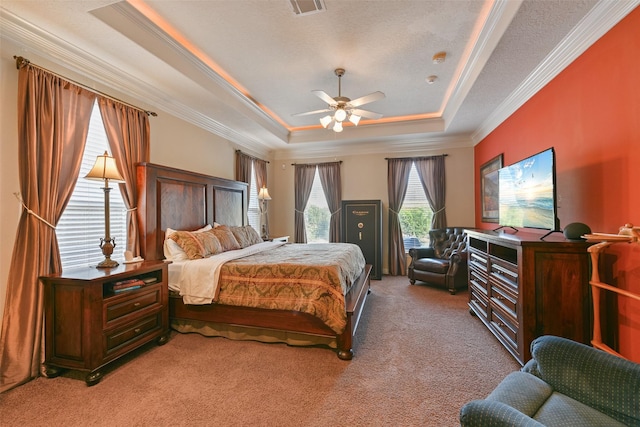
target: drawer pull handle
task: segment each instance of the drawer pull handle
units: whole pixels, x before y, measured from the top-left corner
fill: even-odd
[[[142,304],[139,302],[137,302],[133,304],[134,307],[138,307]]]
[[[506,298],[500,295],[499,295],[495,297],[497,298],[496,299],[500,301],[504,301],[505,299]]]
[[[137,334],[139,334],[141,330],[140,328],[136,328],[135,330],[134,328],[134,332]]]

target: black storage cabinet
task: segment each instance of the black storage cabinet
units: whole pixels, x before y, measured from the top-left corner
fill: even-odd
[[[356,244],[361,248],[367,263],[372,265],[371,279],[381,280],[382,276],[382,231],[381,200],[342,200],[342,220],[341,241],[343,242]]]

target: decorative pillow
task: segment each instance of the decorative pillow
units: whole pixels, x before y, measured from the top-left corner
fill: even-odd
[[[211,231],[218,239],[222,247],[223,251],[225,251],[241,249],[241,247],[237,240],[228,226],[224,225],[219,226],[214,228]]]
[[[165,239],[163,248],[165,259],[173,261],[180,261],[189,259],[187,255],[184,251],[178,244],[179,243],[169,238],[172,234],[178,231],[170,228],[167,228],[165,232]],[[192,232],[198,233],[210,230],[212,229],[211,225],[207,224],[201,228]]]
[[[169,238],[177,243],[182,249],[185,252],[188,259],[198,259],[223,252],[222,247],[220,242],[211,229],[204,232],[196,232],[178,231],[171,234]]]
[[[263,242],[256,230],[250,225],[245,226],[235,226],[229,227],[234,236],[242,248],[245,248],[254,244]]]

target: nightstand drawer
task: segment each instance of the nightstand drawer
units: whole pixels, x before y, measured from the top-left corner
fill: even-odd
[[[160,329],[162,324],[161,319],[161,313],[155,313],[136,322],[114,330],[105,335],[106,343],[105,349],[107,355],[131,343],[134,343],[147,333]]]
[[[125,291],[127,294],[124,293],[113,298],[113,301],[105,302],[105,327],[117,320],[123,317],[139,311],[151,306],[161,304],[161,294],[159,285],[152,285],[141,290]]]

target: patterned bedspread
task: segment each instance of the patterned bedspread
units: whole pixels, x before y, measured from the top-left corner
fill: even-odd
[[[213,300],[222,304],[270,309],[293,310],[307,313],[317,317],[337,333],[341,333],[346,325],[345,295],[365,267],[365,259],[358,245],[346,243],[329,243],[327,244],[287,244],[241,258],[225,262],[220,268],[217,292]]]

